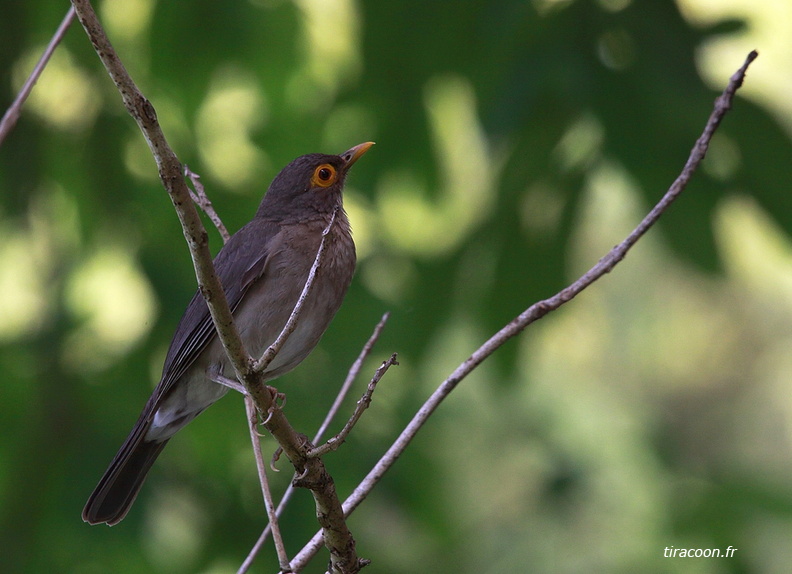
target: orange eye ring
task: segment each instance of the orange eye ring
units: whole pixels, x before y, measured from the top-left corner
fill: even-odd
[[[338,175],[337,169],[330,164],[320,164],[314,171],[311,182],[314,187],[326,188],[332,185],[337,181]]]

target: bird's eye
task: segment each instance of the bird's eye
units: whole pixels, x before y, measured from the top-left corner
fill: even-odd
[[[315,169],[311,181],[312,184],[317,187],[330,187],[337,179],[337,171],[335,167],[329,164],[322,164]]]

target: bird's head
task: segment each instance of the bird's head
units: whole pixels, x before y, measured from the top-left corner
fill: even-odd
[[[310,154],[298,157],[287,165],[273,180],[257,212],[257,217],[270,218],[281,220],[300,220],[309,218],[313,215],[330,213],[341,204],[342,192],[346,176],[351,166],[375,143],[366,142],[353,147],[340,155]]]

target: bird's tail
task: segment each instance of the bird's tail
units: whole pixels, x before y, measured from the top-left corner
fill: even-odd
[[[106,523],[111,526],[116,524],[124,518],[135,499],[143,483],[148,472],[167,442],[147,441],[143,439],[147,425],[137,424],[114,458],[84,507],[82,515],[83,520],[91,524]]]

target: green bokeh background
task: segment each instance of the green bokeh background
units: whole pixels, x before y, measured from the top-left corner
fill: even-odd
[[[720,91],[752,47],[761,51],[704,164],[684,196],[612,274],[502,348],[456,390],[350,521],[360,554],[374,561],[367,571],[384,573],[621,572],[781,573],[792,565],[792,383],[792,231],[790,70],[792,9],[786,2],[623,0],[446,1],[302,0],[197,1],[108,0],[95,5],[123,61],[157,110],[166,135],[181,159],[200,175],[226,225],[234,231],[251,217],[269,181],[291,158],[311,151],[338,152],[365,140],[378,141],[349,177],[347,203],[360,255],[358,272],[345,304],[317,350],[302,366],[276,383],[288,396],[286,412],[297,428],[312,434],[372,327],[386,310],[393,315],[364,373],[395,351],[402,364],[389,372],[349,443],[325,459],[342,496],[351,491],[433,389],[485,339],[528,305],[561,289],[624,237],[677,176]],[[0,532],[3,572],[143,572],[224,574],[235,572],[265,523],[240,397],[228,395],[170,443],[125,522],[111,529],[83,524],[81,507],[156,383],[172,330],[196,286],[187,249],[147,148],[80,28],[74,25],[42,77],[12,135],[0,146]],[[65,2],[16,2],[0,1],[0,107],[5,110],[67,9]],[[316,529],[311,498],[300,491],[282,521],[292,554]],[[663,558],[665,548],[724,548],[739,548],[732,559]],[[277,571],[269,545],[252,571]],[[291,476],[284,462],[273,481],[281,491]],[[327,554],[320,555],[307,571],[322,573]]]

